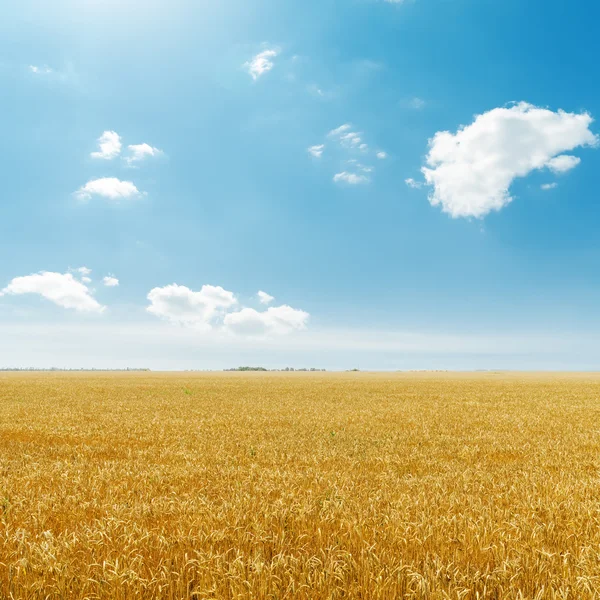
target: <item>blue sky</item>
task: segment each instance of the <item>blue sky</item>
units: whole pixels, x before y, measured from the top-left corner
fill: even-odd
[[[9,366],[149,366],[153,368],[223,368],[243,363],[341,368],[512,368],[593,369],[600,365],[597,267],[600,255],[597,233],[600,211],[597,200],[599,85],[594,76],[600,43],[590,27],[600,15],[597,3],[585,2],[575,9],[562,2],[439,0],[305,2],[153,0],[26,0],[3,7],[0,22],[0,107],[5,115],[0,157],[3,166],[0,281],[0,363]],[[268,303],[257,297],[259,289],[274,298]],[[118,279],[118,285],[105,286],[104,277]]]

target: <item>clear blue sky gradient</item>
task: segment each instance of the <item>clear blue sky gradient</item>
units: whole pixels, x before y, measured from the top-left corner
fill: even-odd
[[[580,150],[581,164],[548,192],[539,185],[553,179],[539,172],[514,182],[514,202],[482,219],[453,219],[428,203],[426,189],[410,189],[403,180],[419,177],[429,139],[439,130],[455,131],[479,114],[514,101],[600,116],[600,82],[596,76],[600,42],[594,28],[600,16],[597,2],[494,0],[319,1],[75,0],[5,2],[0,12],[0,108],[4,117],[1,143],[0,289],[16,276],[87,265],[97,277],[113,272],[122,282],[118,288],[97,287],[96,298],[111,309],[104,315],[85,316],[66,311],[38,297],[0,297],[0,363],[71,366],[151,366],[155,368],[221,368],[243,362],[336,368],[595,368],[600,366],[600,330],[598,149]],[[308,333],[275,342],[232,341],[230,348],[159,321],[145,312],[147,291],[172,282],[197,290],[206,283],[232,290],[248,304],[259,289],[311,314]],[[312,160],[306,148],[326,142],[326,132],[348,121],[371,147],[387,151],[388,159],[368,162],[376,168],[368,186],[342,186],[331,181],[342,157],[331,152]],[[122,161],[100,162],[89,157],[104,130],[118,131],[125,145],[146,142],[163,150],[166,156],[131,170]],[[72,194],[90,179],[112,176],[133,181],[147,196],[117,204],[98,198],[82,204]],[[267,46],[281,49],[273,69],[254,82],[242,65]],[[129,338],[153,330],[150,343],[118,347],[119,330]],[[28,65],[50,66],[55,72],[47,76],[31,73]],[[417,346],[400,344],[408,334],[424,336]],[[401,345],[377,344],[382,331]],[[331,341],[341,336],[352,340],[340,348]],[[415,97],[425,101],[419,109],[410,104]],[[36,342],[37,333],[54,331]]]

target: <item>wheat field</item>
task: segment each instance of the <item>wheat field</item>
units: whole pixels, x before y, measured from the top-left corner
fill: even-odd
[[[140,598],[289,599],[354,598],[371,599],[600,598],[600,375],[542,374],[192,373],[169,374],[147,373],[4,373],[0,375],[0,599],[125,599]]]

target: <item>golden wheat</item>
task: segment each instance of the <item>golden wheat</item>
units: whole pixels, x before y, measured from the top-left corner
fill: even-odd
[[[350,598],[377,599],[600,598],[600,375],[438,374],[162,374],[0,374],[0,599],[166,598],[289,599]]]

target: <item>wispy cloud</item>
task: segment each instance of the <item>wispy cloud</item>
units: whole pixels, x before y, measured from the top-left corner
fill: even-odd
[[[337,183],[346,183],[350,185],[355,185],[366,184],[371,180],[365,175],[344,171],[334,175],[333,181]]]
[[[261,304],[270,304],[275,298],[269,294],[261,290],[256,293]]]
[[[542,190],[547,191],[553,189],[554,189],[559,185],[555,182],[551,183],[542,184],[541,186],[540,186]]]
[[[418,189],[422,188],[423,184],[424,183],[416,181],[412,178],[406,178],[405,181],[406,185],[414,189]]]
[[[267,49],[254,56],[251,60],[244,63],[244,66],[250,75],[255,81],[263,75],[273,69],[274,65],[274,58],[278,56],[280,50],[272,48],[273,49]]]
[[[50,75],[54,73],[53,69],[47,66],[41,66],[29,65],[28,69],[32,73],[38,75]]]
[[[325,144],[321,144],[319,145],[315,145],[308,148],[308,152],[314,157],[317,158],[321,158],[325,148]]]

